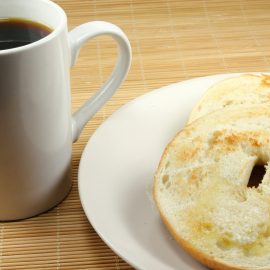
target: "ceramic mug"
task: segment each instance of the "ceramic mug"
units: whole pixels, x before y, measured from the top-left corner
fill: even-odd
[[[11,220],[27,218],[46,211],[61,202],[69,192],[71,185],[71,177],[70,170],[71,166],[72,144],[78,137],[84,126],[88,121],[113,94],[119,87],[126,76],[130,66],[131,58],[131,51],[130,44],[125,34],[116,26],[106,22],[98,21],[85,23],[68,32],[66,15],[62,8],[48,0],[0,0],[0,18],[21,18],[41,23],[52,29],[51,33],[45,37],[28,45],[10,49],[0,50],[0,220]],[[118,45],[118,61],[110,77],[100,89],[77,111],[72,115],[71,110],[69,69],[74,63],[81,47],[86,41],[100,35],[110,35]]]

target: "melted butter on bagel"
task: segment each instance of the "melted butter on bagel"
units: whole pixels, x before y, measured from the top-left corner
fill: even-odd
[[[210,240],[214,246],[215,245],[222,249],[237,248],[244,253],[254,254],[260,248],[260,255],[264,255],[265,253],[270,251],[269,248],[263,249],[262,244],[263,237],[269,237],[269,228],[270,224],[269,219],[269,200],[268,195],[264,194],[261,190],[254,188],[248,188],[230,183],[225,179],[216,178],[211,180],[198,195],[191,208],[187,209],[183,216],[178,217],[181,219],[185,218],[194,238],[193,240],[200,239],[201,243],[208,245]]]
[[[180,131],[164,152],[155,176],[154,189],[154,197],[164,223],[177,241],[194,257],[211,268],[218,269],[270,269],[270,170],[268,165],[270,160],[270,111],[268,106],[244,106],[240,109],[231,108],[209,114],[193,122]],[[248,187],[248,183],[253,167],[257,164],[266,166],[266,172],[261,182],[257,188]]]

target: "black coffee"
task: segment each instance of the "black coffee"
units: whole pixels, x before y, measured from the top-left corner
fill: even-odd
[[[13,18],[0,18],[0,50],[10,49],[26,45],[32,43],[41,39],[53,31],[50,28],[40,23],[28,20]]]

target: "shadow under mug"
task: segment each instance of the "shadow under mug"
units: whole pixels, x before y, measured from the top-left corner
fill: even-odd
[[[20,18],[39,22],[54,30],[48,35],[37,41],[25,46],[0,51],[0,163],[0,220],[12,220],[28,218],[48,210],[63,200],[70,190],[71,184],[71,169],[72,143],[77,140],[82,129],[88,121],[114,93],[118,89],[128,72],[131,60],[131,51],[130,44],[125,34],[116,26],[108,22],[96,21],[83,24],[68,32],[66,15],[62,8],[48,0],[0,0],[0,18]],[[81,47],[86,41],[100,35],[109,35],[118,43],[118,60],[112,74],[100,89],[77,111],[72,115],[71,110],[69,69],[74,63]]]

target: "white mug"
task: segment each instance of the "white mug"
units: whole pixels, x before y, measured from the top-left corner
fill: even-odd
[[[0,220],[12,220],[28,218],[50,209],[63,200],[71,188],[71,170],[72,143],[76,141],[82,129],[88,121],[113,94],[119,87],[126,76],[130,66],[131,58],[131,50],[129,42],[125,34],[115,25],[105,22],[98,21],[85,23],[77,27],[68,33],[66,15],[62,8],[48,0],[0,0],[0,18],[21,18],[41,23],[52,29],[51,33],[42,39],[27,45],[10,49],[0,50]],[[118,43],[118,61],[110,77],[100,89],[77,111],[72,116],[71,107],[69,69],[74,63],[81,47],[86,41],[100,35],[109,35]]]

